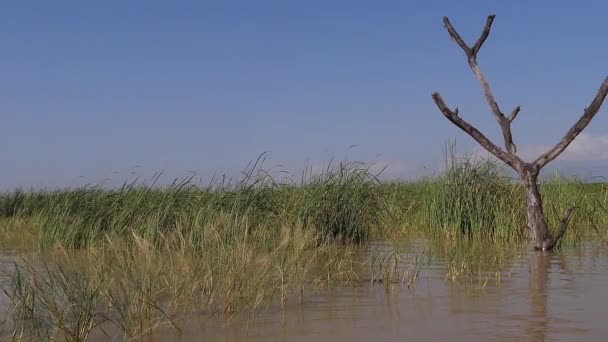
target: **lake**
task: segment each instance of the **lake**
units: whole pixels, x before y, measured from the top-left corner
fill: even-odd
[[[251,318],[245,314],[235,316],[230,321],[214,324],[186,324],[181,335],[176,335],[175,330],[160,328],[144,340],[157,341],[344,341],[482,341],[571,341],[575,340],[606,341],[608,333],[608,249],[603,246],[584,244],[575,248],[565,247],[556,252],[542,252],[528,251],[508,260],[504,266],[499,280],[476,275],[446,280],[446,259],[434,258],[422,268],[413,287],[398,282],[387,287],[382,283],[362,282],[359,286],[339,287],[329,290],[306,293],[302,302],[291,300],[283,309],[277,304]],[[99,341],[109,340],[107,336],[95,333],[90,340]],[[0,305],[6,301],[6,297],[0,297]],[[11,261],[11,257],[4,257],[4,263]]]

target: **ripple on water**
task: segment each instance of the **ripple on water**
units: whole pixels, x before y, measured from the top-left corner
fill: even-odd
[[[303,303],[289,303],[285,310],[274,308],[257,314],[254,320],[248,320],[243,316],[236,317],[224,327],[214,325],[203,327],[196,325],[188,326],[179,337],[172,331],[162,329],[154,333],[154,340],[171,341],[199,341],[202,336],[212,341],[393,341],[400,340],[425,341],[508,341],[571,341],[575,340],[605,341],[608,334],[608,295],[608,253],[604,247],[583,245],[576,248],[565,248],[555,253],[528,252],[519,259],[507,260],[500,282],[489,281],[483,286],[468,286],[465,282],[445,280],[446,259],[436,258],[423,268],[415,287],[410,289],[406,285],[396,284],[389,290],[382,284],[340,288],[308,294]],[[375,253],[393,253],[393,248],[377,243],[370,248]],[[9,257],[0,257],[0,264],[11,261]],[[402,248],[412,250],[412,244]]]
[[[404,338],[415,341],[435,341],[444,340],[457,341],[520,340],[539,341],[545,340],[560,341],[585,340],[604,341],[608,333],[608,297],[604,294],[608,286],[608,254],[591,245],[584,245],[577,248],[565,248],[555,253],[531,252],[513,266],[509,276],[503,277],[499,283],[489,283],[483,288],[472,291],[466,286],[456,285],[449,280],[445,281],[445,260],[434,260],[420,276],[416,290],[412,291],[403,286],[395,286],[388,294],[382,286],[366,286],[362,288],[344,288],[311,298],[303,306],[293,305],[283,312],[277,311],[269,312],[247,325],[237,321],[225,328],[206,331],[206,335],[217,341],[307,340],[358,341],[391,341]]]

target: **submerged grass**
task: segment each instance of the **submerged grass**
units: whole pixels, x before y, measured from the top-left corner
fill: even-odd
[[[271,249],[267,249],[266,241],[247,236],[243,231],[238,237],[227,240],[220,232],[231,220],[227,218],[201,228],[201,234],[215,237],[202,248],[193,247],[180,232],[171,233],[160,243],[155,243],[133,235],[132,244],[118,239],[108,239],[105,244],[80,250],[56,249],[40,257],[19,259],[0,273],[0,285],[9,301],[6,314],[4,335],[20,340],[64,339],[71,341],[82,341],[94,336],[102,339],[137,338],[161,327],[169,327],[180,333],[183,322],[194,319],[205,320],[217,317],[228,319],[237,313],[248,312],[252,314],[268,308],[274,303],[283,307],[290,301],[303,301],[307,293],[350,284],[381,283],[388,287],[398,283],[413,286],[421,267],[420,259],[399,257],[395,252],[377,251],[367,255],[363,246],[353,245],[340,245],[334,242],[320,240],[318,232],[303,225],[280,227],[278,243]],[[376,265],[381,259],[384,265]]]

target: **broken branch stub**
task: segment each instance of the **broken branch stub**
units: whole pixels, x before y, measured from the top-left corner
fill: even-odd
[[[447,107],[440,94],[436,92],[432,95],[435,102],[445,117],[468,134],[488,151],[501,160],[512,167],[517,168],[518,161],[516,157],[506,152],[496,145],[481,132],[476,128],[460,117],[458,115],[458,110],[453,111]]]

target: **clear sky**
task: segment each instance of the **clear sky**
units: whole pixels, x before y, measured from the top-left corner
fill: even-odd
[[[133,172],[144,177],[163,169],[167,178],[187,176],[191,170],[206,178],[214,172],[235,174],[264,151],[269,153],[266,165],[296,170],[304,165],[320,165],[332,157],[389,164],[388,174],[406,178],[420,175],[425,167],[436,168],[441,162],[446,141],[455,140],[460,151],[473,151],[475,143],[440,114],[431,98],[432,91],[439,91],[451,107],[459,106],[461,115],[499,143],[501,135],[463,54],[444,29],[442,19],[445,14],[470,44],[477,38],[489,13],[496,13],[493,30],[478,58],[504,112],[519,104],[523,108],[513,128],[516,142],[523,153],[557,142],[581,114],[608,73],[608,45],[606,41],[606,17],[608,5],[605,1],[238,1],[5,1],[0,6],[0,187],[63,186],[129,178]],[[554,165],[608,174],[608,107],[607,103],[572,149]]]

